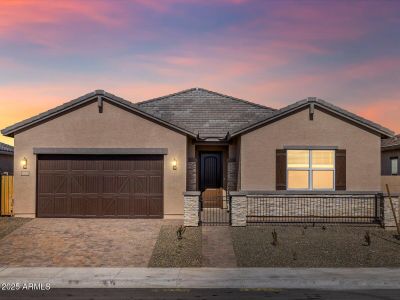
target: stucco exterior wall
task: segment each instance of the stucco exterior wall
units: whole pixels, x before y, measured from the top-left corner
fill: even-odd
[[[34,216],[36,208],[36,157],[33,153],[33,147],[84,148],[168,148],[168,155],[164,155],[164,214],[165,218],[183,217],[183,198],[182,194],[186,189],[186,136],[108,103],[104,102],[103,113],[98,113],[97,102],[83,107],[15,135],[15,158],[14,162],[15,174],[15,184],[14,209],[16,216]],[[28,166],[29,176],[21,176],[22,169],[20,162],[25,156],[28,160]],[[177,161],[177,170],[172,170],[172,162],[175,157]]]
[[[400,176],[398,175],[396,176],[381,176],[382,190],[383,194],[387,192],[386,188],[386,184],[390,185],[389,186],[390,192],[393,193],[400,194]]]
[[[241,164],[240,168],[241,190],[255,190],[274,191],[276,187],[275,175],[276,161],[276,149],[282,149],[286,146],[335,146],[346,150],[346,156],[347,164],[346,168],[347,186],[347,191],[380,191],[381,185],[380,166],[381,162],[380,153],[380,137],[315,108],[314,120],[309,120],[309,110],[305,109],[273,123],[245,134],[241,138]]]

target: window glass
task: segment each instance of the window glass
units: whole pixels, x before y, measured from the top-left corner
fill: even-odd
[[[287,153],[287,158],[288,168],[309,168],[309,150],[288,150]]]
[[[288,173],[288,188],[291,189],[309,189],[309,171],[299,171],[289,170]]]
[[[312,168],[315,169],[334,169],[334,162],[335,152],[331,150],[312,150]]]
[[[398,158],[391,158],[391,174],[394,175],[398,175]]]
[[[332,171],[313,171],[312,176],[312,188],[315,189],[333,189],[334,176],[334,172]]]

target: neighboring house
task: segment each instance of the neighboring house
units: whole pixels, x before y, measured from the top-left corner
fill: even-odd
[[[386,191],[386,184],[388,184],[391,192],[400,193],[400,134],[392,138],[382,140],[382,153],[381,157],[382,173],[382,187],[383,191]]]
[[[13,162],[14,148],[11,146],[0,142],[0,175],[6,173],[10,175],[14,174],[13,173]]]
[[[184,211],[184,192],[211,189],[221,189],[225,191],[260,191],[284,194],[299,192],[314,194],[375,193],[381,190],[380,171],[381,139],[393,137],[392,131],[322,100],[314,98],[305,99],[278,110],[199,88],[195,88],[135,104],[101,90],[93,92],[2,130],[3,135],[15,138],[15,190],[14,211],[16,216],[61,217],[91,217],[182,218]]]

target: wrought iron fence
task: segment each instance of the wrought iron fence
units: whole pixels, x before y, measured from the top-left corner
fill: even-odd
[[[383,220],[383,194],[377,194],[375,195],[301,195],[273,195],[251,196],[247,196],[247,224],[274,223],[335,223],[382,224]]]
[[[229,194],[222,190],[217,191],[209,190],[205,190],[201,195],[199,199],[199,220],[200,225],[211,225],[215,226],[220,225],[231,225],[231,212],[230,207],[231,207]]]

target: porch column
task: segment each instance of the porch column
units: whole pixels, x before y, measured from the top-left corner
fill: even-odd
[[[188,191],[184,193],[184,226],[198,226],[199,224],[199,202],[200,194],[202,194],[198,191]]]
[[[188,158],[187,165],[187,191],[196,191],[197,187],[197,162],[196,158]]]
[[[396,230],[396,224],[394,219],[393,210],[392,210],[389,198],[387,195],[384,195],[384,225],[385,229],[390,230]],[[398,222],[400,222],[400,199],[398,194],[391,196],[396,216]]]
[[[247,198],[245,193],[241,192],[232,192],[230,193],[231,199],[231,220],[232,226],[246,226],[247,206]]]
[[[237,163],[235,159],[230,159],[228,160],[227,171],[227,187],[228,191],[236,191],[237,189],[237,175],[238,177]]]

